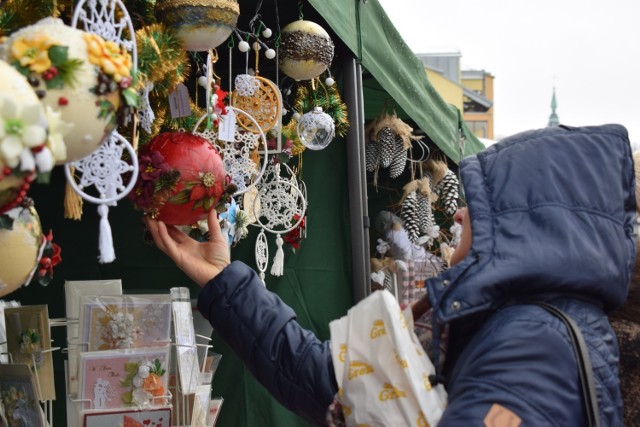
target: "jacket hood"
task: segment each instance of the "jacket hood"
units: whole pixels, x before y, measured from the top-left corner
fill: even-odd
[[[636,210],[634,172],[631,150],[626,129],[618,124],[594,127],[569,128],[565,126],[525,132],[505,139],[474,156],[463,159],[460,165],[461,178],[471,219],[472,243],[469,253],[461,262],[439,276],[427,281],[429,295],[437,320],[442,323],[480,311],[495,308],[513,299],[530,297],[543,294],[567,294],[592,299],[602,303],[606,312],[619,307],[626,298],[635,256],[634,220]]]

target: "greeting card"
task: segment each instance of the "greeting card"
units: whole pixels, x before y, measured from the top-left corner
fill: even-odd
[[[102,411],[98,412],[92,411],[86,411],[82,413],[83,423],[83,427],[112,427],[116,426],[129,427],[170,427],[171,412],[171,408],[159,408],[161,409],[138,410],[107,412]]]
[[[4,408],[4,418],[9,427],[21,427],[25,426],[34,427],[45,427],[44,417],[36,395],[32,372],[26,364],[0,364],[0,400],[2,404],[0,408]]]
[[[197,356],[197,351],[191,304],[189,298],[189,292],[188,288],[171,288],[174,301],[172,303],[177,362],[180,384],[180,390],[182,394],[191,394],[195,393],[198,382],[198,375],[200,371]]]
[[[80,305],[82,296],[100,295],[122,295],[122,287],[121,280],[117,279],[111,279],[107,280],[66,281],[64,286],[65,292],[66,316],[70,321],[67,326],[68,356],[68,392],[73,396],[77,395],[78,390],[77,371],[77,355],[83,348],[79,347],[80,341],[78,337],[79,329],[77,321],[80,315]]]
[[[7,353],[6,340],[7,342],[6,335],[5,320],[4,313],[4,309],[8,307],[16,307],[20,305],[20,303],[15,301],[8,301],[0,300],[0,363],[8,363],[9,361]]]
[[[86,351],[161,346],[167,346],[170,341],[171,309],[171,298],[169,294],[163,295],[133,295],[111,296],[82,296],[80,311],[80,339]]]
[[[211,399],[209,404],[208,426],[215,427],[224,399],[220,396],[219,398]]]
[[[114,350],[80,353],[80,375],[79,379],[80,387],[79,398],[87,402],[84,407],[94,409],[110,409],[128,407],[146,408],[153,406],[161,406],[167,404],[170,396],[168,389],[169,347],[151,347],[123,350]]]
[[[193,409],[191,417],[191,427],[199,427],[207,425],[207,419],[209,411],[209,403],[211,399],[211,385],[197,385],[194,400]]]
[[[41,400],[56,400],[55,392],[53,362],[51,351],[50,329],[49,324],[48,309],[46,305],[34,305],[32,306],[8,307],[4,310],[7,341],[7,348],[13,362],[26,364],[31,370],[35,378],[36,396]]]

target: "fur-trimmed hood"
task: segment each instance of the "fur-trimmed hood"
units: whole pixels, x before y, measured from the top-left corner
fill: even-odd
[[[564,126],[525,132],[503,140],[476,155],[463,159],[460,166],[461,176],[472,224],[472,246],[464,260],[441,275],[428,281],[429,296],[437,320],[442,323],[474,313],[495,308],[513,299],[530,297],[542,294],[577,295],[600,302],[607,312],[619,307],[625,300],[635,258],[634,224],[636,208],[633,161],[626,129],[618,125],[605,125],[596,127],[569,128]]]

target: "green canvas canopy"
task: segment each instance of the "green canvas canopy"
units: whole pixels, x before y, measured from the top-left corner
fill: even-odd
[[[460,112],[453,106],[444,101],[427,79],[423,64],[409,48],[377,0],[355,0],[349,1],[327,0],[308,0],[346,46],[350,49],[367,71],[374,77],[375,81],[368,80],[363,83],[364,93],[365,114],[369,119],[371,114],[378,114],[389,99],[400,107],[398,114],[412,119],[447,156],[456,163],[466,155],[473,154],[484,148],[481,142],[467,130],[460,118]],[[458,128],[461,128],[465,137],[464,147],[459,147]]]

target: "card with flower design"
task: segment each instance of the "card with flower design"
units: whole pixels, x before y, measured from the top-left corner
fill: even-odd
[[[67,326],[68,358],[68,392],[73,396],[77,395],[78,390],[77,373],[77,355],[82,349],[78,335],[79,331],[78,321],[80,314],[80,305],[82,296],[98,295],[122,295],[122,287],[121,280],[117,279],[109,279],[105,280],[65,281],[64,287],[65,293],[66,316],[70,321]]]
[[[80,386],[79,399],[86,401],[86,409],[111,409],[128,407],[145,408],[165,405],[169,402],[168,380],[169,358],[170,346],[118,350],[111,350],[80,353]]]
[[[47,305],[32,305],[30,306],[8,307],[4,310],[7,341],[7,348],[13,363],[23,363],[30,367],[35,378],[36,394],[40,400],[56,400],[53,363],[51,349],[50,328],[49,324],[48,309]]]
[[[41,427],[45,426],[44,416],[35,393],[35,386],[32,373],[29,367],[25,364],[0,364],[0,400],[2,404],[0,410],[4,410],[3,416],[8,427],[21,427],[26,426]]]
[[[144,347],[165,346],[170,343],[171,309],[171,296],[168,294],[152,295],[90,296],[81,296],[80,339],[87,351]]]
[[[86,411],[82,413],[83,423],[83,427],[112,427],[116,426],[129,427],[170,427],[171,413],[171,408],[161,408],[157,409],[107,412]]]

